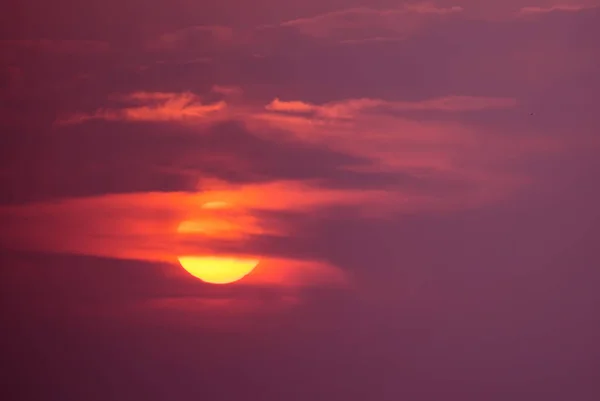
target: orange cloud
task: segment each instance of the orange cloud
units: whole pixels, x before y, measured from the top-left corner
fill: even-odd
[[[474,111],[489,109],[501,109],[514,107],[518,104],[514,98],[502,98],[467,96],[449,96],[413,102],[391,101],[365,98],[357,99],[351,99],[318,105],[297,101],[282,101],[277,97],[264,108],[270,111],[293,112],[307,113],[312,112],[322,117],[335,118],[354,117],[357,113],[379,111],[421,111],[425,110],[451,112]]]
[[[350,284],[348,274],[340,269],[328,263],[320,261],[302,260],[295,260],[280,258],[266,258],[260,262],[259,269],[247,276],[246,284],[287,286],[308,285],[333,285],[346,286]]]
[[[0,234],[0,240],[7,248],[88,255],[125,259],[131,259],[176,264],[178,255],[210,255],[233,254],[243,257],[258,257],[261,261],[260,268],[246,281],[250,284],[311,285],[317,283],[342,283],[344,276],[339,269],[321,261],[299,260],[283,255],[272,255],[263,249],[253,249],[251,237],[268,233],[284,236],[292,235],[286,227],[261,218],[257,211],[301,211],[306,213],[323,206],[341,204],[374,204],[380,196],[377,192],[325,190],[304,183],[276,182],[274,183],[233,186],[222,183],[211,190],[204,182],[204,191],[196,193],[143,193],[108,195],[86,198],[74,198],[50,202],[0,208],[0,218],[5,224]],[[234,245],[235,251],[230,248],[219,248],[218,244]]]
[[[114,109],[99,109],[90,114],[79,113],[57,120],[57,124],[65,125],[82,123],[90,120],[129,121],[194,121],[205,118],[225,109],[227,105],[224,101],[208,104],[203,104],[198,96],[191,93],[137,92],[115,98],[131,105]]]
[[[316,106],[311,104],[300,101],[282,101],[278,98],[275,98],[272,102],[265,106],[266,109],[270,111],[298,112],[311,112],[316,110]]]

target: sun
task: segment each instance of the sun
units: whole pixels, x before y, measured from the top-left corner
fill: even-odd
[[[189,242],[195,242],[207,239],[242,240],[245,234],[255,222],[234,204],[217,199],[202,203],[200,209],[191,214],[177,226],[177,234]],[[188,253],[189,251],[177,252],[179,264],[191,275],[205,282],[215,284],[226,284],[239,281],[252,272],[259,263],[259,259],[254,256],[224,255],[201,252],[200,254]]]
[[[240,280],[253,271],[260,261],[256,259],[237,257],[209,256],[180,256],[178,259],[182,267],[191,275],[205,282],[213,284],[229,284]]]

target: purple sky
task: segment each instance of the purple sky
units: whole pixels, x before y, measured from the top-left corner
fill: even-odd
[[[600,292],[600,185],[598,93],[600,86],[600,3],[596,0],[540,0],[403,2],[387,0],[223,1],[203,4],[186,0],[53,0],[10,1],[0,16],[0,307],[8,375],[1,388],[7,401],[207,400],[326,401],[597,401],[600,397]],[[210,285],[190,276],[176,261],[181,255],[255,257],[262,261],[250,275],[231,285]],[[224,209],[210,208],[211,202],[227,202]]]

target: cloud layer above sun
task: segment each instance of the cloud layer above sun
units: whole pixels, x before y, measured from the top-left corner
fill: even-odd
[[[393,3],[378,0],[367,5],[351,1],[312,1],[295,4],[263,0],[248,6],[226,1],[213,10],[195,3],[180,4],[179,17],[157,23],[159,16],[150,10],[116,36],[107,33],[108,15],[83,15],[70,27],[57,26],[52,18],[30,24],[28,34],[16,31],[2,39],[0,120],[7,134],[2,151],[0,183],[8,189],[1,198],[0,215],[7,227],[0,236],[5,247],[170,263],[179,255],[219,253],[260,256],[266,273],[256,281],[275,285],[348,282],[349,273],[315,245],[323,234],[315,229],[315,221],[339,220],[388,221],[406,216],[486,209],[511,201],[539,183],[548,163],[567,154],[599,145],[593,127],[596,116],[588,96],[600,87],[597,71],[600,63],[595,35],[599,19],[598,2],[512,0],[492,5],[470,0]],[[48,12],[61,14],[60,6]]]

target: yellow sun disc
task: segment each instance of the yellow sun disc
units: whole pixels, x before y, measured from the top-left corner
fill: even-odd
[[[217,284],[223,284],[232,283],[241,279],[253,271],[260,261],[257,259],[253,259],[233,257],[209,256],[182,256],[178,258],[180,264],[188,273],[197,278],[208,283]]]

